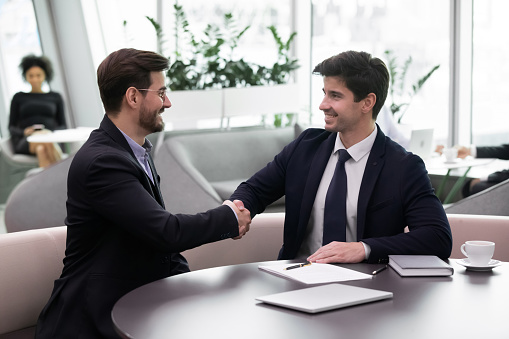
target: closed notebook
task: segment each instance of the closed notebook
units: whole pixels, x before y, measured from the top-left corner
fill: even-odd
[[[393,293],[385,291],[371,289],[339,284],[329,284],[297,290],[268,295],[256,298],[256,300],[261,301],[265,303],[309,313],[317,313],[334,309],[340,308],[376,301],[393,297]]]
[[[430,255],[389,255],[389,264],[396,272],[402,276],[451,276],[454,272],[453,268],[448,264],[436,256]]]

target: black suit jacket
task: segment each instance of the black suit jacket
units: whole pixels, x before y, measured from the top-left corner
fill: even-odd
[[[67,243],[63,271],[60,278],[56,280],[51,297],[40,316],[37,327],[37,338],[116,338],[110,314],[114,303],[123,295],[140,286],[158,279],[190,271],[186,261],[178,252],[206,243],[238,236],[238,222],[230,207],[224,206],[196,215],[171,214],[165,210],[159,187],[159,177],[152,163],[153,178],[157,181],[154,186],[136,159],[125,138],[106,115],[98,129],[93,131],[89,139],[74,157],[68,174],[67,227]]]
[[[367,162],[359,193],[357,216],[357,238],[372,247],[368,262],[386,262],[389,254],[431,254],[448,259],[452,248],[452,236],[446,215],[439,199],[435,196],[423,162],[419,157],[406,151],[400,145],[387,138],[379,128]],[[237,188],[231,198],[242,200],[246,206],[254,215],[263,211],[267,205],[285,195],[286,211],[284,231],[284,242],[279,255],[279,259],[294,259],[303,241],[315,198],[322,175],[333,150],[337,134],[318,129],[307,129],[295,140],[284,148],[270,163]],[[404,234],[404,229],[408,224],[410,232]]]
[[[481,146],[477,147],[477,158],[496,158],[505,160],[509,160],[509,144],[502,144],[504,145],[494,146]]]
[[[477,147],[477,158],[496,158],[505,160],[509,160],[509,144],[505,144],[497,146],[487,146]],[[493,173],[488,176],[488,182],[494,183],[498,183],[509,179],[509,171],[507,168],[506,170],[498,171]]]

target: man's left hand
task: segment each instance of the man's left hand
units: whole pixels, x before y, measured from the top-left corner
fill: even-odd
[[[315,253],[308,257],[308,261],[319,263],[357,263],[363,261],[365,258],[365,250],[363,244],[360,242],[332,242],[317,250]]]

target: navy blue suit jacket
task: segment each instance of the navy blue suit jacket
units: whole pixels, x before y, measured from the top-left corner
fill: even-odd
[[[126,293],[144,284],[173,275],[188,272],[189,268],[185,258],[178,253],[205,243],[238,236],[238,222],[230,207],[222,206],[197,215],[172,214],[166,211],[159,188],[159,176],[150,160],[156,184],[152,183],[136,159],[125,138],[106,115],[99,129],[93,131],[89,139],[76,154],[71,165],[68,176],[67,225],[67,240],[63,271],[60,278],[56,279],[51,297],[41,314],[37,326],[36,338],[116,338],[111,317],[111,311],[116,301]]]
[[[452,247],[452,236],[446,215],[440,201],[435,195],[423,162],[420,157],[409,152],[386,136],[379,129],[367,162],[359,193],[357,216],[357,238],[372,247],[368,262],[387,262],[389,254],[430,254],[445,258],[449,257]],[[286,212],[284,231],[284,242],[279,254],[279,259],[294,259],[303,241],[314,201],[323,172],[332,153],[337,134],[328,132],[322,129],[308,129],[286,147],[266,166],[237,188],[231,198],[242,200],[253,216],[263,211],[265,207],[284,195]],[[404,234],[404,229],[408,224],[410,232]]]

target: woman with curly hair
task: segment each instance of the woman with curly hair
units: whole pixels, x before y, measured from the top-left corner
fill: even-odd
[[[11,102],[9,125],[9,129],[15,153],[36,155],[38,159],[40,167],[46,167],[60,160],[62,153],[57,143],[29,143],[26,137],[38,133],[47,133],[53,130],[66,128],[63,99],[60,94],[52,91],[46,93],[41,89],[44,81],[50,82],[53,76],[53,69],[50,60],[43,56],[36,56],[31,54],[24,57],[19,66],[24,80],[28,82],[32,87],[30,93],[20,92],[15,94]]]

